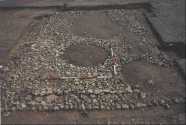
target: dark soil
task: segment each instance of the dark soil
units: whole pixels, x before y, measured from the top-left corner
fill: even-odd
[[[119,25],[118,25],[114,23],[105,15],[104,14],[90,13],[88,14],[86,13],[82,16],[78,16],[80,17],[73,19],[76,20],[75,23],[72,24],[72,32],[77,35],[84,37],[93,37],[103,39],[109,39],[114,37],[117,36],[120,31],[119,29],[120,29]]]
[[[91,45],[73,45],[71,46],[67,49],[66,50],[64,55],[64,59],[65,57],[69,62],[69,63],[80,66],[94,66],[104,63],[105,60],[108,56],[108,54],[103,48]]]

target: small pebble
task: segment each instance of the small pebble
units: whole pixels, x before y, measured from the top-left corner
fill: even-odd
[[[4,68],[2,67],[4,66],[0,65],[0,69]]]
[[[165,100],[161,99],[160,102],[160,104],[165,104]]]
[[[142,108],[148,106],[146,104],[142,103],[137,103],[136,106],[138,108]]]
[[[23,109],[27,107],[26,106],[23,102],[21,105],[21,109],[22,107]]]
[[[56,105],[54,108],[55,111],[58,111],[59,109],[58,105],[57,107]]]
[[[37,110],[35,106],[33,108],[32,106],[32,111],[36,111]]]
[[[129,109],[129,105],[125,104],[122,104],[122,108],[125,109]]]
[[[142,92],[141,91],[140,96],[142,99],[146,98],[146,93]]]
[[[166,109],[170,109],[170,105],[169,104],[165,104],[164,106]]]
[[[10,112],[7,112],[3,113],[3,116],[8,117],[10,114]]]
[[[180,102],[178,98],[176,98],[173,100],[175,103],[179,103]]]
[[[16,107],[12,107],[12,111],[16,111]]]
[[[130,104],[129,107],[131,109],[135,109],[135,106],[132,104]]]
[[[149,80],[148,83],[149,85],[153,85],[154,84],[153,80]]]

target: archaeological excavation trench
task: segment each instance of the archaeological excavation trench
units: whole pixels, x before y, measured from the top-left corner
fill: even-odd
[[[173,64],[173,60],[169,59],[164,52],[158,49],[157,44],[158,42],[151,30],[143,15],[144,9],[133,9],[129,10],[121,9],[112,9],[114,10],[80,11],[73,11],[59,12],[51,16],[42,18],[37,21],[33,21],[33,25],[29,27],[29,32],[25,32],[20,39],[21,44],[17,46],[8,63],[9,69],[7,69],[6,78],[4,85],[5,91],[2,97],[5,101],[3,105],[3,110],[15,111],[19,110],[40,111],[79,110],[131,110],[156,106],[162,106],[168,109],[172,104],[179,103],[183,103],[185,98],[185,86],[184,81],[177,72]]]

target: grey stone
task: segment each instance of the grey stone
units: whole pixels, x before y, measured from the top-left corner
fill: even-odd
[[[123,107],[119,104],[116,104],[116,109],[121,109]]]
[[[105,108],[105,106],[104,105],[100,105],[101,110],[104,110]]]
[[[69,103],[69,109],[73,109],[74,108],[73,103]]]
[[[3,65],[0,65],[0,69],[4,68],[3,67]]]
[[[34,93],[33,91],[33,95],[38,96],[40,93],[37,89]]]
[[[170,105],[169,104],[165,104],[164,106],[166,109],[170,109]]]
[[[136,106],[138,108],[143,108],[147,106],[146,104],[142,103],[137,103]]]
[[[128,85],[126,89],[127,92],[132,93],[133,93],[133,91],[131,87],[131,86]]]
[[[88,93],[93,93],[93,91],[94,90],[90,89],[89,88]]]
[[[140,96],[142,99],[146,98],[146,93],[142,92],[141,91]]]
[[[180,102],[178,98],[174,98],[176,99],[173,99],[174,104],[175,103],[179,103]]]
[[[160,102],[160,104],[164,105],[166,103],[165,100],[161,99]]]
[[[21,106],[21,108],[24,108],[22,109],[26,108],[26,104],[22,103]]]
[[[8,117],[10,114],[10,112],[7,112],[3,113],[3,116]]]
[[[64,109],[68,110],[69,109],[69,105],[65,105],[64,108]],[[80,108],[80,107],[79,106],[79,108]]]
[[[43,106],[43,109],[47,111],[48,110],[48,106]]]
[[[129,107],[131,109],[135,109],[135,108],[134,104],[130,104]]]
[[[134,89],[134,92],[139,93],[140,93],[140,90],[138,89]]]
[[[86,109],[85,105],[82,103],[81,105],[81,109],[84,110]]]
[[[154,83],[154,81],[152,80],[148,80],[148,84],[151,85],[155,84]]]
[[[12,111],[16,111],[16,107],[12,107]]]
[[[59,105],[60,109],[64,109],[64,105],[61,104]]]
[[[42,101],[42,97],[38,97],[35,99],[37,102],[41,102]]]
[[[129,109],[129,105],[125,104],[122,104],[122,108],[125,109]]]
[[[57,111],[60,109],[58,106],[54,106],[54,110]]]
[[[46,102],[45,101],[41,101],[41,103],[44,107],[46,104]]]
[[[32,109],[32,111],[36,111],[37,110],[35,106],[33,106]]]

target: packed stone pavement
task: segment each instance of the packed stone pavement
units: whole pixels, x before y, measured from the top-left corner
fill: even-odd
[[[154,46],[154,39],[150,31],[146,29],[143,21],[138,18],[142,16],[142,12],[138,10],[102,10],[98,12],[96,11],[89,12],[75,11],[60,13],[43,19],[37,24],[32,25],[33,28],[31,32],[26,33],[24,37],[20,40],[22,44],[17,47],[16,54],[12,55],[11,60],[8,66],[3,68],[6,73],[6,79],[4,82],[3,87],[6,91],[2,97],[5,101],[4,110],[14,111],[19,110],[37,110],[41,111],[46,110],[65,110],[69,109],[86,110],[94,110],[92,109],[107,110],[122,109],[124,110],[149,107],[154,106],[163,106],[170,109],[170,105],[177,103],[182,103],[185,101],[185,97],[166,97],[166,95],[162,95],[158,97],[154,95],[149,95],[139,86],[132,86],[121,76],[121,65],[129,64],[134,61],[142,60],[148,63],[162,67],[173,67],[173,61],[157,50]],[[134,55],[128,51],[128,48],[132,49],[133,45],[128,42],[129,40],[124,36],[122,32],[112,39],[101,39],[89,37],[83,37],[74,35],[71,31],[70,28],[74,22],[70,22],[66,17],[71,16],[72,20],[79,16],[83,15],[85,13],[96,13],[98,14],[103,13],[110,17],[113,22],[117,22],[125,28],[127,27],[132,33],[136,34],[140,41],[141,39],[145,45],[143,45],[145,52],[140,55]],[[69,64],[63,57],[64,52],[70,46],[79,44],[82,42],[88,45],[95,45],[101,47],[110,52],[110,46],[112,46],[114,51],[119,59],[118,68],[118,74],[114,77],[112,66],[112,59],[110,55],[108,56],[103,65],[100,65],[92,67],[85,67]],[[101,76],[109,76],[101,79],[96,78],[90,79],[81,79],[77,78],[69,79],[59,79],[63,77],[78,77],[83,75],[88,76],[96,75]],[[60,78],[56,80],[50,80],[49,76]],[[147,41],[151,43],[147,45]],[[149,80],[149,84],[153,83]]]

